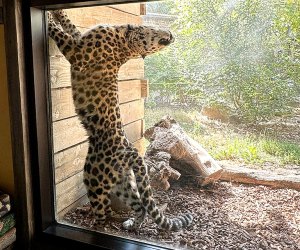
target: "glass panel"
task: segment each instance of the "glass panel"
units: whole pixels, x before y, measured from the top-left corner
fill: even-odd
[[[56,190],[56,217],[59,222],[132,239],[156,243],[179,249],[252,249],[261,248],[296,249],[299,244],[300,234],[299,190],[300,158],[300,138],[299,27],[300,23],[297,14],[300,4],[290,1],[185,1],[168,1],[70,9],[64,11],[82,34],[74,32],[73,36],[53,34],[65,56],[60,51],[53,39],[49,38],[54,167]],[[69,35],[74,28],[68,21],[64,22],[63,13],[54,12],[53,17],[55,23]],[[138,215],[142,222],[145,209],[149,213],[140,228],[132,231],[130,219]],[[103,226],[95,225],[103,220],[104,210],[106,215],[111,215]],[[145,174],[147,164],[151,187],[150,191]],[[116,197],[126,201],[132,210]],[[114,69],[118,69],[121,64],[117,78]],[[121,115],[123,129],[118,123]],[[109,211],[110,199],[113,212]],[[272,185],[283,189],[272,189]],[[141,30],[141,24],[148,27]],[[92,34],[88,31],[93,26]]]

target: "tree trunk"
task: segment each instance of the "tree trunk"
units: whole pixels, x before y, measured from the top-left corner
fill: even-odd
[[[145,155],[145,159],[148,165],[150,175],[155,182],[161,182],[160,186],[164,189],[169,189],[168,177],[178,179],[181,174],[189,175],[197,177],[197,176],[201,175],[202,178],[201,185],[204,186],[213,182],[219,179],[223,170],[218,164],[207,152],[201,145],[187,135],[175,120],[170,117],[164,117],[162,120],[147,130],[144,135],[150,142]]]

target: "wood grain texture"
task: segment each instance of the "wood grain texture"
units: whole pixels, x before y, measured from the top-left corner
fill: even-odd
[[[14,183],[15,183],[14,203],[16,210],[16,217],[18,230],[17,234],[18,240],[17,246],[26,249],[30,248],[35,232],[35,224],[33,191],[32,174],[32,162],[30,158],[31,154],[30,147],[31,144],[29,140],[32,131],[29,130],[29,122],[35,123],[35,119],[28,116],[28,106],[29,91],[26,82],[27,73],[25,67],[26,63],[25,52],[31,45],[24,39],[26,32],[25,28],[30,29],[29,22],[24,22],[23,12],[25,3],[21,0],[3,0],[4,20],[5,33],[5,43],[6,57],[12,59],[7,61],[7,80],[9,100],[10,121],[12,137]],[[30,98],[35,98],[32,94]]]
[[[58,153],[54,155],[55,173],[55,182],[56,184],[76,174],[82,170],[85,162],[85,158],[88,150],[88,142],[82,142],[81,144],[77,145],[74,146],[68,149]]]
[[[61,120],[53,123],[53,147],[54,153],[61,151],[83,142],[87,140],[87,135],[78,118],[79,117],[72,117],[67,119]],[[125,133],[127,134],[129,141],[133,142],[141,138],[143,129],[143,120],[137,120],[124,126]]]
[[[51,56],[50,61],[50,78],[51,88],[58,88],[67,87],[71,86],[71,78],[70,63],[62,56]]]
[[[73,117],[67,119],[58,121],[53,123],[53,146],[54,152],[57,152],[70,147],[74,145],[82,142],[87,140],[87,134],[80,122],[78,117]]]
[[[69,178],[62,182],[56,185],[56,212],[58,213],[62,211],[62,210],[70,205],[76,201],[81,197],[86,194],[86,190],[83,181],[83,171],[82,171],[78,173]]]
[[[120,105],[120,111],[123,124],[125,125],[134,121],[139,120],[144,118],[144,100],[140,99],[141,100],[137,100],[130,102],[125,103]]]
[[[83,183],[83,164],[79,172],[75,172],[72,176],[57,184],[56,185],[56,209],[58,218],[62,218],[65,213],[71,209],[82,205],[88,202],[86,195],[86,191],[85,187]],[[139,150],[141,154],[144,154],[140,150],[143,150],[144,146],[144,139],[138,139],[133,145]],[[81,161],[84,161],[84,157],[82,157]]]
[[[142,138],[143,134],[142,132],[143,128],[143,120],[139,120],[137,121],[136,121],[126,125],[124,128],[126,134],[128,138],[131,142],[134,142]]]
[[[118,74],[118,80],[140,79],[144,79],[144,60],[141,58],[137,58],[139,59],[132,59],[123,65],[121,67]]]
[[[51,88],[59,88],[71,86],[71,82],[70,65],[68,61],[61,55],[58,54],[50,56],[50,74]],[[119,71],[118,78],[119,81],[125,80],[138,79],[144,79],[144,60],[140,58],[141,59],[134,59],[130,60],[121,67]],[[53,54],[61,52],[55,51],[51,49],[50,50]],[[54,42],[51,40],[48,41],[50,45]]]
[[[127,102],[140,99],[142,98],[142,84],[141,80],[126,80],[124,81],[120,81],[118,82],[119,94],[119,101],[121,104]]]
[[[114,5],[110,5],[110,7],[121,11],[126,12],[130,14],[137,15],[137,16],[141,15],[141,11],[142,9],[141,5],[145,5],[144,4],[136,3],[132,3],[130,4],[124,4]]]
[[[82,179],[82,172],[88,146],[86,133],[76,115],[72,97],[70,70],[70,64],[61,53],[52,39],[49,39],[49,54],[52,110],[53,130],[54,163],[55,167],[56,199],[56,206],[57,218],[61,218],[68,210],[87,202],[86,191]],[[144,145],[142,141],[143,134],[144,102],[141,97],[145,95],[145,84],[140,80],[144,78],[144,60],[142,58],[130,60],[120,68],[119,75],[119,97],[121,113],[125,132],[131,142],[133,142],[138,149],[142,151]],[[107,7],[101,6],[79,9],[68,9],[67,12],[71,19],[81,32],[85,31],[89,28],[99,24],[108,24],[112,25],[129,24],[141,24],[142,22],[140,15],[142,9],[139,3],[124,5],[118,5]]]
[[[92,27],[99,24],[119,25],[126,24],[135,24],[139,25],[142,24],[142,18],[139,16],[124,12],[121,10],[104,6],[95,6],[91,7],[76,9],[66,9],[67,13],[74,24],[79,27],[88,28]],[[125,7],[125,5],[122,7],[128,9],[131,7]],[[136,11],[134,7],[133,11]]]
[[[143,98],[147,98],[149,95],[149,81],[145,79],[141,80],[141,97]]]
[[[87,196],[86,193],[85,194],[73,203],[63,209],[58,213],[56,217],[58,221],[62,220],[62,222],[66,222],[63,219],[64,215],[71,210],[75,208],[83,206],[83,205],[88,203],[89,201]]]
[[[220,180],[232,182],[248,184],[255,185],[262,185],[269,186],[273,188],[280,188],[300,190],[300,177],[291,173],[290,174],[288,170],[285,174],[280,174],[268,171],[269,170],[260,170],[247,168],[239,166],[232,166],[228,164],[224,163],[222,164],[223,170]]]
[[[66,58],[63,55],[60,51],[55,42],[52,38],[49,37],[48,42],[48,54],[50,58],[50,71],[52,70],[51,66],[52,60],[51,62],[51,57],[56,56]],[[66,61],[67,63],[68,61],[66,59],[65,59]]]
[[[52,89],[51,93],[52,101],[51,99],[52,109],[52,119],[53,121],[57,121],[63,119],[74,116],[76,116],[75,108],[72,97],[72,91],[71,87],[66,87],[68,88],[64,88]]]
[[[52,117],[53,121],[55,121],[71,117],[76,115],[72,97],[72,91],[71,87],[66,87],[64,88],[58,88],[52,89],[51,93],[52,101],[51,100],[52,106]],[[119,82],[119,101],[121,104],[141,99],[143,88],[141,80],[127,80]],[[141,112],[141,109],[143,109],[143,106],[139,107],[138,106],[126,105],[126,107],[131,108],[138,108],[137,112]],[[121,114],[124,113],[125,117],[129,115],[129,112],[126,112],[126,108],[122,108]],[[124,124],[134,121],[132,118],[130,121],[130,116],[124,120],[128,120]],[[140,105],[143,105],[144,103],[140,101]],[[141,118],[144,116],[140,117]]]

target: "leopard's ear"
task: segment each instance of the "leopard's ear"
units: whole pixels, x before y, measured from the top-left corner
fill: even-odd
[[[134,30],[134,26],[130,24],[128,24],[126,28],[125,37],[126,38],[128,38],[129,37],[131,32]]]
[[[127,26],[127,30],[130,31],[132,31],[134,27],[132,26],[134,25],[128,24]]]

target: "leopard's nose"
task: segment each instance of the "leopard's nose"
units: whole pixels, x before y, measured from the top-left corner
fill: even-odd
[[[171,32],[170,35],[170,43],[174,42],[175,40],[175,39],[172,34]]]
[[[159,44],[167,46],[167,45],[171,44],[175,40],[171,33],[170,32],[170,37],[168,38],[163,38],[159,40]]]

